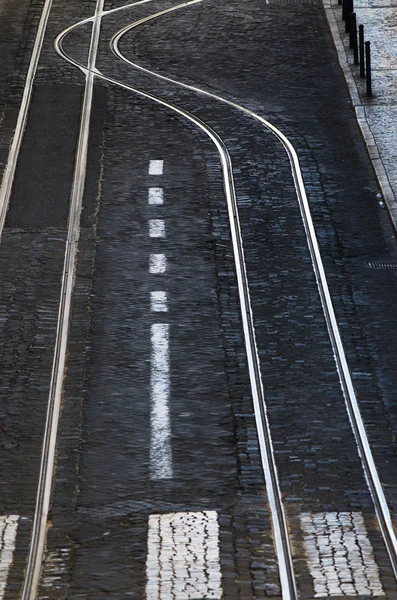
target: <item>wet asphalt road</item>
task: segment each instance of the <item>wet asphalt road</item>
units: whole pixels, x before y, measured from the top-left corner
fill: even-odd
[[[47,550],[39,598],[151,598],[146,584],[157,567],[147,567],[149,524],[152,514],[217,512],[222,597],[248,599],[281,596],[270,517],[259,456],[244,349],[230,236],[218,156],[209,140],[183,118],[125,90],[96,81],[64,399]],[[397,259],[392,230],[377,201],[377,186],[349,104],[320,3],[254,3],[198,4],[147,24],[123,40],[121,51],[144,66],[233,99],[266,117],[290,138],[298,152],[346,352],[375,457],[391,509],[395,509],[395,337],[391,328],[397,271],[370,268],[368,262]],[[117,61],[106,46],[111,36],[128,23],[172,5],[162,1],[104,17],[98,67],[104,74],[149,91],[187,109],[211,125],[225,141],[232,158],[260,358],[280,483],[289,523],[300,597],[310,599],[316,590],[301,514],[362,513],[377,567],[369,578],[379,577],[387,598],[396,598],[396,586],[377,526],[335,369],[286,153],[273,135],[234,110],[136,72]],[[33,514],[53,350],[70,192],[84,76],[57,56],[51,42],[63,28],[94,13],[96,3],[54,2],[35,85],[33,102],[0,251],[2,331],[0,375],[2,514],[21,514],[14,562],[5,598],[19,598]],[[170,333],[172,478],[152,480],[150,462],[150,405],[151,325],[167,323]],[[4,76],[9,85],[3,87],[2,157],[6,156],[41,3],[21,4],[17,12],[6,3],[2,9],[14,27],[21,46],[4,44]],[[174,587],[160,598],[220,598],[210,577],[191,591],[186,576],[174,575]],[[84,63],[91,31],[85,27],[65,42],[65,50]],[[150,293],[156,289],[167,292],[168,313],[151,312]],[[164,274],[149,273],[149,255],[165,253],[168,267]],[[166,238],[149,238],[149,219],[165,220]],[[347,597],[365,596],[353,564],[353,584],[342,592]],[[164,205],[148,205],[148,187],[164,188]],[[164,160],[163,175],[148,175],[149,160]],[[187,566],[174,550],[173,570]],[[198,537],[198,547],[209,542]],[[328,586],[326,595],[338,595]]]

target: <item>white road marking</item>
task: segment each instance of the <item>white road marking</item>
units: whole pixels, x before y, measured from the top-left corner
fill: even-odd
[[[183,600],[210,599],[219,600],[222,596],[220,560],[219,551],[219,527],[216,511],[205,511],[203,512],[186,512],[150,515],[149,520],[148,543],[148,553],[146,567],[147,582],[146,587],[146,600]]]
[[[149,236],[152,238],[164,238],[165,236],[165,221],[161,219],[150,219],[149,222]]]
[[[164,201],[164,195],[163,188],[154,187],[150,187],[148,191],[148,203],[151,205],[163,205]]]
[[[150,175],[162,175],[163,173],[164,161],[162,160],[150,160],[149,165],[149,171],[148,171]]]
[[[168,479],[173,477],[172,460],[171,432],[169,404],[170,394],[170,364],[169,341],[169,324],[152,324],[151,329],[151,369],[150,382],[151,400],[150,423],[151,428],[150,451],[150,476],[152,480]]]
[[[167,297],[167,293],[164,291],[153,291],[150,293],[151,309],[152,312],[167,312],[168,310]]]
[[[368,538],[363,516],[360,512],[325,512],[323,513],[301,513],[301,519],[302,527],[304,532],[310,572],[313,578],[315,597],[323,597],[335,595],[346,595],[385,596],[379,577],[379,571],[375,561],[371,544]]]
[[[167,265],[166,256],[163,254],[152,254],[150,255],[149,264],[149,272],[155,274],[164,273],[166,270]]]
[[[18,515],[10,515],[8,516],[0,516],[0,599],[3,599],[5,594],[8,577],[11,566],[13,562],[13,557],[15,549],[16,539],[19,517]]]

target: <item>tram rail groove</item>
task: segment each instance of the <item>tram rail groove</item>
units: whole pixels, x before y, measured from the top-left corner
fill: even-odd
[[[19,111],[15,130],[8,156],[6,166],[4,172],[0,189],[0,240],[2,235],[10,200],[18,160],[31,102],[33,87],[39,61],[50,14],[53,2],[53,0],[46,0],[42,11],[27,73],[21,104]]]
[[[377,519],[389,557],[395,578],[397,579],[397,539],[390,512],[375,463],[358,402],[339,329],[320,252],[302,175],[298,156],[292,144],[285,135],[272,124],[256,113],[232,101],[202,89],[165,76],[145,68],[129,60],[123,56],[118,47],[121,38],[128,32],[142,24],[165,14],[186,6],[186,4],[181,4],[148,16],[123,28],[112,39],[110,43],[111,50],[119,59],[135,68],[148,74],[173,84],[209,97],[228,105],[253,118],[274,134],[284,146],[290,161],[296,191],[320,298],[343,394],[347,411],[362,463],[364,473],[373,502]]]
[[[84,187],[94,79],[94,72],[100,36],[101,14],[105,0],[97,0],[91,36],[85,87],[81,116],[75,168],[71,197],[68,231],[65,253],[55,346],[44,436],[35,512],[29,555],[21,598],[25,600],[36,600],[43,561],[55,460],[56,446],[65,369],[71,306],[75,275],[76,257],[79,237],[80,217]]]

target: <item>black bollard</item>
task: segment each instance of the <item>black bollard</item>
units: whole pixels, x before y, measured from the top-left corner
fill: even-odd
[[[370,97],[372,96],[372,88],[371,67],[371,57],[370,42],[366,40],[365,44],[365,48],[366,68],[366,88],[367,96]]]
[[[365,78],[365,60],[364,55],[365,57],[364,36],[364,25],[360,24],[358,30],[359,28],[359,52],[360,72],[360,76],[361,78]]]
[[[348,0],[342,0],[342,20],[346,21],[346,7]]]
[[[350,17],[350,46],[353,50],[354,60],[354,64],[357,65],[359,64],[358,51],[357,28],[356,15],[357,14],[353,12]]]
[[[346,0],[346,9],[345,18],[346,16],[345,23],[345,33],[349,33],[350,29],[350,16],[352,13],[354,9],[353,8],[353,0]]]
[[[352,49],[353,49],[353,14],[355,19],[355,13],[352,13],[351,14],[349,18],[349,48]]]

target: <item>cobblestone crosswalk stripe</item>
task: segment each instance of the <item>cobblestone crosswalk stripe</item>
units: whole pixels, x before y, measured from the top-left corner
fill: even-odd
[[[220,560],[219,553],[219,533],[218,516],[216,511],[205,511],[201,512],[186,512],[170,513],[161,515],[157,514],[149,516],[148,549],[146,568],[147,579],[146,594],[146,600],[196,600],[200,598],[219,600],[222,596]]]
[[[361,512],[324,512],[320,513],[301,513],[301,520],[305,541],[310,572],[313,578],[315,597],[322,597],[339,595],[384,596],[378,570]]]
[[[12,564],[15,547],[19,516],[15,515],[9,515],[7,516],[0,516],[0,600],[4,597],[9,573]]]

